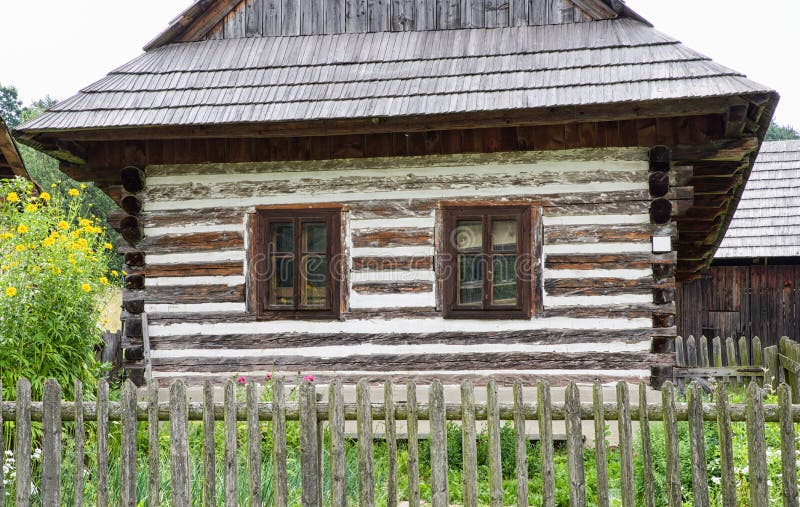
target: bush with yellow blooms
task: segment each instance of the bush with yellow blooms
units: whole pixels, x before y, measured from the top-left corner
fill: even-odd
[[[100,321],[103,304],[111,295],[111,286],[120,284],[120,275],[109,267],[114,254],[103,224],[94,216],[82,216],[85,196],[81,189],[56,184],[37,194],[33,185],[25,179],[0,180],[0,378],[6,399],[13,399],[16,382],[19,377],[30,378],[35,399],[41,394],[45,378],[56,378],[67,395],[71,396],[75,380],[81,380],[86,385],[93,385],[105,366],[99,363],[95,356],[95,347],[101,343],[102,329]]]

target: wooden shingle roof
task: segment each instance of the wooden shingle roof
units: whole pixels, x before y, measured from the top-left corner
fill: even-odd
[[[15,143],[4,121],[0,117],[0,179],[11,178],[18,176],[25,178],[30,179],[21,156]]]
[[[800,256],[800,140],[786,141],[764,142],[727,232],[715,256],[717,259],[736,258]]]
[[[770,88],[748,80],[744,75],[720,65],[638,20],[627,18],[568,24],[472,29],[239,38],[170,44],[147,52],[20,128],[26,133],[118,127],[176,126],[354,119],[504,111],[691,98],[718,97],[770,92]]]

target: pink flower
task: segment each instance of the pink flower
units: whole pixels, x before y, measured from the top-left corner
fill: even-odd
[[[265,376],[265,380],[268,381],[269,381],[273,378],[272,377],[271,373],[267,373]]]
[[[307,375],[303,377],[303,380],[306,381],[313,382],[315,379],[313,375]]]
[[[239,376],[237,379],[237,383],[241,385],[245,385],[246,383],[246,378],[243,376]]]

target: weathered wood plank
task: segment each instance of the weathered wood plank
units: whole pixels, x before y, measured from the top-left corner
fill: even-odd
[[[644,483],[644,496],[643,501],[644,507],[655,507],[654,488],[653,453],[652,454],[649,413],[647,409],[648,405],[647,400],[647,385],[644,383],[639,383],[639,413],[640,435],[642,443],[642,460],[643,466],[642,475]]]
[[[601,225],[547,225],[544,229],[546,244],[567,243],[587,243],[610,242],[648,242],[655,231],[651,224],[635,224],[633,225],[615,225],[611,226]]]
[[[707,507],[710,505],[709,498],[707,467],[705,447],[702,399],[702,390],[698,382],[692,382],[689,387],[688,392],[689,428],[691,455],[692,481],[694,500],[694,505]]]
[[[545,292],[551,296],[590,295],[610,295],[637,294],[651,294],[655,284],[651,276],[633,280],[617,278],[589,278],[569,279],[547,278],[544,283]]]
[[[595,445],[595,455],[597,486],[597,503],[598,507],[609,507],[609,501],[607,460],[605,426],[605,417],[603,407],[603,385],[599,382],[595,382],[593,386],[593,403],[594,423]]]
[[[144,291],[135,291],[135,295],[128,291],[123,291],[123,297],[127,299],[132,296],[144,299],[146,303],[174,304],[179,303],[189,304],[194,303],[206,303],[210,301],[219,302],[245,302],[245,284],[231,285],[220,285],[202,285],[168,286],[147,287]]]
[[[433,245],[433,233],[432,229],[422,228],[384,228],[382,229],[360,229],[353,232],[352,236],[353,246],[356,248],[383,248],[403,246]]]
[[[215,440],[214,389],[210,382],[206,381],[203,387],[203,483],[203,503],[204,507],[211,507],[216,506],[216,463]]]
[[[625,254],[548,254],[545,260],[545,268],[550,269],[564,269],[568,270],[579,269],[583,270],[606,269],[649,269],[653,264],[664,263],[676,263],[676,258],[672,255],[658,255],[643,253],[629,253]]]
[[[420,488],[419,457],[418,438],[419,440],[418,424],[417,388],[415,382],[411,381],[407,383],[407,413],[408,449],[408,461],[407,465],[408,473],[408,495],[409,507],[420,507]]]
[[[173,277],[206,276],[235,276],[243,274],[243,263],[239,260],[234,262],[191,263],[177,264],[147,265],[141,270],[130,270],[131,273],[142,273],[146,278]]]
[[[136,451],[137,441],[137,423],[136,386],[129,380],[125,380],[122,389],[121,446],[120,469],[120,482],[121,506],[132,507],[136,505],[136,475],[137,455]]]
[[[62,444],[61,437],[62,433],[61,422],[61,387],[55,379],[47,379],[44,386],[43,401],[43,416],[42,427],[43,431],[42,442],[42,467],[41,492],[43,505],[59,505],[61,501],[61,476]]]
[[[415,257],[411,256],[400,256],[398,257],[353,257],[353,270],[369,270],[373,271],[390,270],[433,270],[433,258],[430,256]]]
[[[108,403],[108,383],[102,378],[98,383],[96,404],[97,422],[97,503],[98,507],[108,507],[108,439],[109,425],[108,412],[109,408]]]
[[[261,468],[262,464],[261,455],[261,433],[258,410],[259,410],[259,387],[256,382],[250,381],[247,385],[246,397],[247,405],[247,415],[248,467],[249,481],[248,479],[250,506],[260,506],[262,502],[261,493]]]
[[[792,414],[792,400],[791,391],[788,385],[782,383],[778,388],[778,403],[780,414],[781,458],[782,497],[784,507],[793,507],[798,505],[798,494],[796,457],[796,434]]]
[[[680,470],[679,445],[677,431],[676,405],[675,398],[675,388],[671,381],[666,381],[662,387],[663,418],[665,431],[666,467],[668,503],[669,507],[682,507],[682,500]]]
[[[223,477],[226,507],[235,507],[238,503],[238,485],[237,481],[238,471],[237,448],[237,414],[235,385],[234,380],[230,379],[225,383],[224,394],[224,466]]]
[[[83,385],[81,381],[76,378],[74,386],[74,399],[76,407],[74,430],[75,463],[84,463],[85,457],[85,442],[86,436],[84,422]],[[75,507],[83,507],[84,503],[84,491],[85,479],[82,467],[75,467],[73,479],[74,483],[74,495],[73,499]],[[3,444],[0,444],[0,455],[3,451]],[[0,486],[0,497],[3,497],[3,490]],[[2,428],[2,415],[0,415],[0,428]],[[2,394],[0,394],[0,405],[2,404]],[[2,392],[2,384],[0,381],[0,393]],[[0,440],[2,440],[2,430],[0,430]],[[2,507],[2,501],[0,501],[0,507]]]
[[[345,29],[347,33],[359,33],[367,31],[368,21],[367,0],[345,0]]]
[[[345,437],[344,398],[342,382],[338,379],[334,379],[329,385],[329,422],[330,444],[330,501],[332,507],[347,507]]]
[[[148,416],[148,506],[155,507],[159,506],[160,488],[160,467],[159,458],[160,451],[159,432],[158,405],[159,401],[158,396],[158,382],[152,379],[148,381],[147,390]],[[209,474],[205,473],[205,480],[213,486],[215,473],[209,481]],[[204,466],[208,469],[208,463],[204,461]],[[204,489],[209,487],[204,485]],[[215,495],[217,491],[213,490]]]
[[[190,476],[188,422],[188,402],[185,382],[180,379],[173,383],[170,389],[170,457],[170,464],[172,499],[172,505],[187,505],[191,504],[190,487]]]
[[[495,382],[489,381],[487,385],[487,421],[488,443],[489,487],[490,498],[489,502],[492,507],[502,506],[503,497],[502,488],[502,475],[501,452],[499,411],[499,400],[498,387]]]
[[[302,488],[301,501],[303,507],[320,507],[322,502],[319,479],[321,471],[319,469],[319,453],[322,449],[318,449],[317,430],[316,390],[313,382],[305,380],[301,383],[299,396],[300,404],[300,447],[301,469],[301,484]]]
[[[768,477],[766,455],[765,422],[763,399],[763,392],[756,382],[751,382],[747,388],[745,400],[747,435],[750,494],[750,507],[767,507],[769,503]]]
[[[23,377],[17,380],[16,391],[16,400],[17,410],[15,424],[16,429],[14,454],[16,470],[16,506],[30,507],[31,495],[31,389],[30,382]]]
[[[624,382],[619,382],[616,389],[618,412],[619,443],[620,459],[620,487],[622,503],[623,507],[635,507],[635,496],[633,458],[633,437],[631,425],[629,391],[628,384]]]
[[[461,407],[462,429],[462,447],[463,475],[463,501],[464,507],[478,507],[478,494],[477,487],[478,483],[477,460],[474,387],[471,381],[466,380],[461,383]]]
[[[277,507],[286,507],[288,503],[288,489],[286,463],[287,455],[286,426],[285,387],[283,379],[278,377],[273,377],[271,381],[273,410],[274,412],[272,421],[273,443],[272,453],[274,493],[274,505]]]
[[[580,410],[580,394],[578,386],[572,381],[565,390],[565,419],[567,439],[567,450],[570,505],[586,505],[586,488],[583,458],[582,430]]]
[[[448,473],[446,417],[445,410],[444,390],[440,381],[434,380],[429,388],[430,435],[431,443],[430,450],[431,472],[431,503],[433,507],[448,507]],[[491,430],[490,432],[490,469],[491,465]]]
[[[525,420],[523,392],[523,385],[520,381],[514,383],[513,390],[515,442],[515,462],[516,490],[516,499],[518,507],[524,507],[528,505],[528,469],[527,446],[528,442],[527,438]]]
[[[387,458],[387,507],[397,507],[398,497],[397,445],[397,441],[393,387],[393,381],[389,380],[384,383],[385,428],[385,434]]]
[[[358,451],[359,457],[358,468],[359,506],[370,507],[374,505],[374,463],[372,418],[369,383],[365,380],[358,382],[356,394],[358,413],[357,423],[358,439]]]
[[[421,281],[375,281],[373,282],[360,282],[352,284],[352,290],[357,293],[362,294],[395,294],[424,293],[433,292],[433,282]]]
[[[717,414],[717,421],[719,440],[719,447],[721,478],[721,487],[723,507],[735,507],[737,504],[737,486],[734,471],[734,462],[732,442],[731,421],[729,409],[729,403],[727,387],[724,382],[718,382],[715,390],[715,394]]]

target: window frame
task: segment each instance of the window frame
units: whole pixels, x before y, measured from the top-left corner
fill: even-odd
[[[535,302],[534,289],[538,284],[537,271],[541,261],[536,255],[537,250],[534,235],[535,226],[534,219],[539,216],[530,204],[522,205],[504,205],[445,204],[441,205],[442,221],[442,231],[439,252],[442,257],[439,276],[442,299],[443,317],[453,319],[530,319],[534,313],[539,313],[533,308]],[[492,255],[501,252],[493,252],[491,240],[492,230],[491,225],[493,221],[513,219],[517,222],[517,270],[522,259],[522,267],[528,270],[522,277],[517,272],[517,303],[513,305],[493,305],[489,303],[492,287],[492,276],[493,268]],[[482,308],[458,305],[458,250],[451,238],[457,227],[457,223],[464,220],[480,220],[482,235],[481,255],[484,269]],[[524,261],[524,256],[530,256],[533,262]]]
[[[252,296],[252,310],[258,320],[338,320],[342,318],[344,303],[342,299],[346,271],[343,258],[344,240],[342,213],[345,209],[341,206],[324,205],[312,207],[257,207],[252,226],[252,235],[250,277]],[[326,231],[326,294],[327,308],[300,308],[299,301],[301,294],[301,265],[304,258],[303,249],[302,223],[319,222],[325,223]],[[271,273],[270,225],[274,223],[285,223],[291,221],[294,225],[293,245],[294,269],[293,308],[283,308],[270,305],[270,278],[258,274]]]

